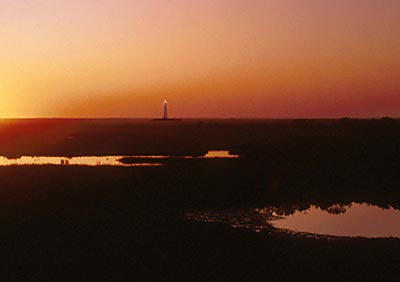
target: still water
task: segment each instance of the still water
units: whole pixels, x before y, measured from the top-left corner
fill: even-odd
[[[125,167],[140,166],[161,166],[166,165],[161,161],[171,159],[181,159],[224,158],[228,159],[240,157],[237,155],[231,155],[229,151],[221,150],[210,150],[203,156],[179,156],[157,155],[147,155],[125,156],[85,156],[73,157],[55,156],[51,157],[47,156],[25,156],[18,158],[10,159],[4,156],[0,157],[0,166],[23,165],[72,165],[95,166],[121,166]],[[131,163],[123,162],[122,159],[135,159],[136,161]],[[157,160],[155,163],[153,159]],[[151,160],[151,162],[145,160]]]
[[[268,232],[280,232],[299,233],[346,237],[384,238],[391,237],[400,238],[400,211],[391,207],[384,208],[364,203],[352,203],[350,206],[334,205],[326,209],[313,206],[306,210],[296,210],[294,213],[287,215],[278,208],[273,207],[269,207],[262,209],[242,210],[190,213],[185,215],[188,219],[198,221],[212,223],[223,223],[231,225],[234,228],[239,228],[250,229],[257,232],[265,231]]]
[[[366,204],[353,203],[349,206],[342,206],[336,205],[327,210],[323,210],[315,206],[311,206],[307,211],[296,211],[294,214],[271,221],[272,225],[277,228],[290,230],[294,231],[318,234],[325,234],[335,236],[349,236],[354,237],[358,236],[371,238],[388,237],[395,237],[400,238],[400,211],[390,207],[386,209]]]
[[[239,155],[234,154],[230,154],[230,152],[225,150],[210,150],[202,157],[205,158],[239,158]]]
[[[127,164],[120,162],[120,159],[125,156],[93,156],[71,157],[72,158],[64,157],[46,157],[42,156],[38,157],[23,156],[23,157],[16,159],[9,159],[5,157],[0,157],[0,166],[23,165],[72,165],[95,166],[122,166],[126,167],[135,166],[162,166],[162,163],[149,163],[144,161],[142,162]]]

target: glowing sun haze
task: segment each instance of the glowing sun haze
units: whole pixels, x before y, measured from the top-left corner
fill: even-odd
[[[178,117],[254,117],[258,118],[370,116],[400,116],[400,0],[338,0],[332,1],[310,0],[297,1],[293,0],[205,0],[199,1],[177,0],[34,0],[0,0],[0,117],[150,117],[161,116],[163,99],[167,97],[172,115]]]

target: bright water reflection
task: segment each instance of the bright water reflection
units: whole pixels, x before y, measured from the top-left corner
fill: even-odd
[[[204,158],[239,158],[239,155],[232,154],[231,155],[229,151],[223,150],[209,150],[205,156],[204,154]]]
[[[308,210],[296,211],[290,215],[282,215],[281,209],[273,207],[269,207],[262,209],[240,210],[210,211],[191,213],[186,214],[187,219],[210,223],[223,223],[228,224],[234,228],[239,228],[250,229],[257,232],[264,231],[269,232],[284,232],[313,235],[321,235],[349,237],[384,238],[391,237],[400,238],[400,211],[390,207],[385,209],[373,205],[354,203],[347,206],[335,205],[323,210],[315,206],[311,206]]]
[[[19,158],[11,159],[4,157],[5,156],[0,157],[0,166],[23,165],[72,165],[95,166],[121,166],[125,167],[140,166],[163,166],[162,160],[173,159],[190,159],[213,158],[238,158],[238,155],[232,155],[227,151],[215,151],[211,150],[203,156],[198,157],[190,156],[178,156],[156,155],[147,155],[125,156],[87,156],[71,157],[55,156],[51,157],[47,156],[24,156]],[[124,159],[134,159],[134,162],[125,162]],[[146,161],[146,159],[153,161]],[[155,162],[154,160],[160,160]]]
[[[5,157],[0,157],[0,166],[23,165],[70,165],[93,166],[122,166],[126,167],[137,166],[162,166],[162,163],[150,163],[142,162],[127,164],[120,162],[120,159],[124,156],[93,156],[71,157],[72,158],[64,157],[48,157],[44,156],[38,157],[23,156],[23,157],[15,159],[9,159]]]
[[[400,211],[392,208],[384,209],[376,206],[354,203],[349,206],[336,206],[326,210],[322,210],[318,207],[312,206],[307,211],[296,211],[293,215],[285,216],[279,219],[271,221],[274,226],[281,229],[286,229],[294,231],[318,234],[323,234],[335,236],[356,236],[372,238],[385,237],[396,237],[400,238]]]

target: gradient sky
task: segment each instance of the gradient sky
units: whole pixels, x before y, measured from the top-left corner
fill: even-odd
[[[177,117],[238,117],[253,118],[332,117],[359,117],[400,116],[400,0],[336,0],[332,1],[310,0],[201,0],[195,1],[181,0],[0,0],[0,117],[148,117],[161,116],[163,98],[170,101],[170,113]]]

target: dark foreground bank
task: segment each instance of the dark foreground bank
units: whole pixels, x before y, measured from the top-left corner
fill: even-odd
[[[193,123],[187,128],[164,128],[162,132],[168,141],[165,146],[159,144],[159,131],[154,141],[145,125],[128,125],[114,121],[90,121],[86,131],[61,127],[60,139],[53,138],[48,148],[42,148],[43,135],[30,135],[25,147],[42,153],[49,148],[60,155],[73,151],[108,152],[113,149],[122,155],[136,153],[137,148],[125,143],[131,139],[152,154],[174,147],[176,151],[201,151],[207,149],[228,149],[241,154],[242,158],[229,160],[190,160],[183,162],[171,162],[162,167],[141,167],[13,166],[0,168],[0,221],[1,281],[297,281],[346,281],[400,280],[400,239],[333,238],[329,237],[313,238],[273,231],[257,233],[220,224],[193,222],[184,217],[185,213],[198,210],[279,207],[288,213],[299,207],[306,208],[312,204],[323,207],[354,202],[364,202],[380,206],[400,207],[398,165],[400,140],[397,121],[344,121],[340,123],[316,123],[305,122],[274,124],[257,122],[238,125],[228,121],[224,135],[223,126],[213,123]],[[12,144],[10,140],[20,140],[15,130],[2,132],[3,149],[18,155],[23,148],[21,141]],[[193,126],[198,126],[203,138],[193,143],[187,142],[193,132]],[[55,126],[44,130],[42,134],[54,134]],[[85,147],[90,138],[95,138],[91,148]],[[114,148],[109,144],[114,137]],[[144,128],[141,136],[139,128]]]
[[[161,280],[166,281],[227,281],[235,279],[245,281],[320,280],[389,280],[398,279],[400,274],[398,269],[400,245],[399,239],[323,238],[315,239],[279,233],[255,233],[245,230],[233,229],[228,226],[191,222],[184,218],[184,211],[220,207],[259,206],[280,202],[283,198],[295,202],[297,192],[291,195],[283,191],[270,192],[267,188],[249,188],[233,172],[238,164],[215,163],[187,168],[164,167],[160,168],[93,168],[71,167],[12,167],[0,169],[2,182],[1,199],[1,231],[2,281],[127,281]],[[310,190],[301,203],[305,205],[325,198],[326,204],[351,201],[354,191],[344,192],[336,198],[326,199],[322,193]],[[373,191],[359,192],[357,198],[371,199]],[[381,203],[393,203],[393,198],[380,196]],[[256,196],[247,196],[250,189]]]

